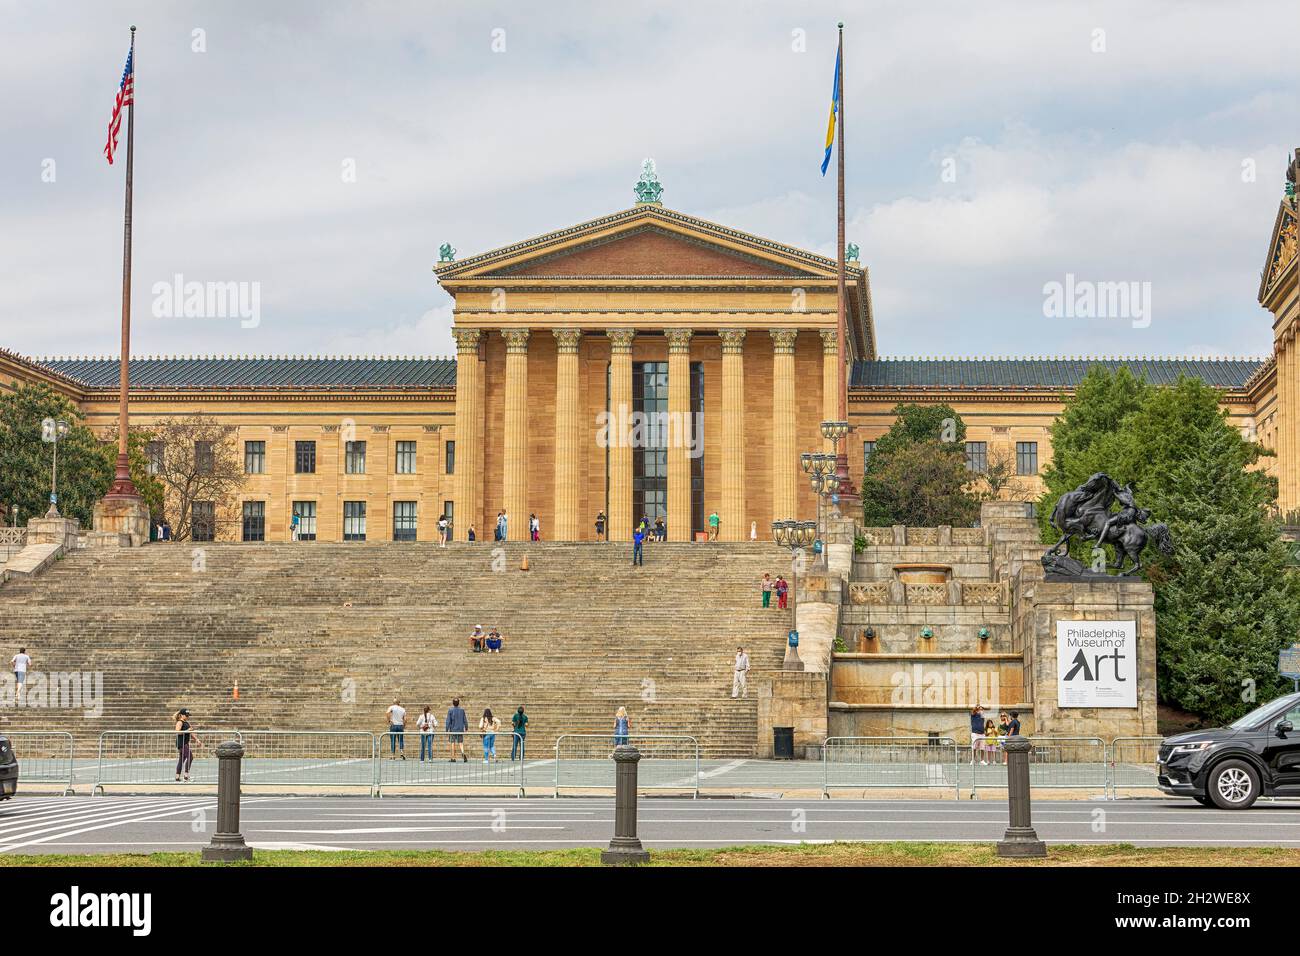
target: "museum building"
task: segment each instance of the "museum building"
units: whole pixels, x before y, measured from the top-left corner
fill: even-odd
[[[649,202],[460,260],[446,246],[436,279],[453,298],[454,358],[291,356],[132,357],[129,373],[132,427],[198,411],[234,428],[247,475],[236,504],[195,513],[198,537],[285,542],[295,513],[303,540],[434,540],[440,514],[451,516],[457,538],[490,536],[499,511],[508,514],[510,539],[527,537],[529,515],[536,515],[547,540],[591,540],[603,511],[613,540],[627,539],[640,519],[665,518],[669,540],[690,540],[707,531],[709,514],[717,512],[724,541],[768,536],[772,520],[812,517],[818,503],[799,466],[800,453],[832,451],[819,423],[837,418],[839,363],[847,363],[848,458],[855,483],[898,402],[947,402],[964,418],[968,466],[977,473],[997,459],[1015,463],[1015,494],[1030,499],[1043,490],[1039,474],[1052,458],[1049,427],[1089,366],[1125,366],[1156,385],[1195,375],[1216,388],[1232,423],[1277,452],[1264,466],[1278,476],[1280,509],[1300,511],[1297,390],[1297,203],[1294,191],[1298,149],[1269,239],[1257,299],[1273,320],[1273,352],[1266,358],[889,358],[878,353],[868,269],[854,258],[847,263],[846,336],[838,340],[837,261]],[[24,381],[43,382],[69,397],[93,429],[105,434],[117,423],[117,358],[31,358],[0,349],[0,392]]]

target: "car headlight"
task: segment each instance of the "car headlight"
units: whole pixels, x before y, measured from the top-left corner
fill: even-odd
[[[1214,745],[1214,741],[1203,741],[1201,742],[1188,743],[1174,746],[1171,752],[1175,754],[1180,753],[1194,753],[1201,752],[1210,748]]]

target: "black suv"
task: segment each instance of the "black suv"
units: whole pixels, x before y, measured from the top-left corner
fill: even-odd
[[[1196,731],[1166,738],[1159,749],[1157,768],[1159,788],[1166,793],[1193,798],[1203,805],[1227,809],[1244,809],[1252,806],[1259,796],[1300,796],[1300,732],[1295,729],[1300,720],[1300,692],[1279,698],[1252,711],[1227,727]]]
[[[0,736],[0,801],[9,799],[15,795],[17,789],[19,774],[19,765],[8,737]]]

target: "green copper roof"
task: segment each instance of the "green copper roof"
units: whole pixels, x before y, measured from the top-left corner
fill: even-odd
[[[939,388],[1074,388],[1094,364],[1111,369],[1126,366],[1136,375],[1156,385],[1172,384],[1182,375],[1198,378],[1216,388],[1242,388],[1265,360],[1254,358],[1210,359],[1192,358],[923,358],[917,359],[884,358],[876,360],[855,362],[850,387],[858,389]]]
[[[450,358],[376,357],[351,358],[314,356],[288,357],[194,357],[132,358],[129,364],[129,381],[131,388],[341,388],[446,388],[455,386],[455,360]],[[111,357],[97,358],[32,358],[33,363],[62,374],[90,388],[116,388],[119,381],[119,359]]]

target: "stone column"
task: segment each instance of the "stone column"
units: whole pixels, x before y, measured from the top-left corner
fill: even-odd
[[[796,329],[772,329],[770,334],[774,342],[773,385],[773,433],[772,456],[773,501],[772,516],[774,521],[796,518],[796,482],[799,476],[799,467],[795,426],[795,374],[794,351],[797,334]]]
[[[745,505],[745,488],[744,383],[743,346],[746,335],[746,329],[724,329],[719,332],[722,343],[722,407],[721,416],[722,438],[721,487],[722,493],[720,539],[728,541],[745,540],[748,533]]]
[[[454,328],[452,332],[457,348],[457,382],[455,402],[455,419],[456,463],[453,478],[454,532],[458,540],[465,540],[470,523],[474,524],[476,532],[481,536],[485,530],[477,525],[482,517],[475,512],[477,493],[476,483],[479,479],[475,466],[477,457],[482,407],[479,401],[480,364],[478,354],[482,331],[474,328]]]
[[[1283,344],[1284,348],[1278,370],[1278,392],[1280,399],[1280,428],[1285,438],[1279,460],[1279,495],[1281,508],[1285,511],[1295,510],[1300,502],[1300,482],[1297,477],[1296,456],[1297,449],[1296,352],[1296,341],[1292,325],[1284,333]]]
[[[670,541],[689,541],[691,537],[691,464],[689,444],[691,440],[690,417],[690,343],[692,331],[688,329],[669,329],[665,332],[669,345],[668,376],[669,380],[667,452],[668,536]]]
[[[1292,507],[1289,482],[1292,423],[1290,409],[1287,368],[1289,364],[1290,351],[1284,334],[1275,342],[1276,362],[1276,385],[1277,423],[1275,444],[1276,460],[1276,474],[1278,481],[1278,506],[1284,513]]]
[[[508,521],[508,539],[513,540],[527,540],[529,519],[528,500],[528,453],[527,346],[529,335],[529,329],[508,329],[501,332],[506,342],[504,432],[504,466],[503,499]]]
[[[579,329],[554,329],[553,334],[557,342],[555,480],[555,526],[552,537],[560,541],[574,541],[579,539],[579,486],[582,445],[579,435],[579,384],[578,355],[581,333]]]
[[[838,401],[840,352],[838,346],[838,332],[832,329],[819,332],[823,342],[823,384],[822,421],[838,421],[839,412]],[[828,439],[823,439],[823,452],[830,453],[835,452],[835,445]],[[847,442],[848,435],[843,440]]]
[[[632,347],[635,331],[631,329],[612,329],[607,331],[611,346],[609,448],[609,476],[608,535],[610,541],[629,541],[632,536],[632,449],[629,443],[628,427],[632,410]]]

